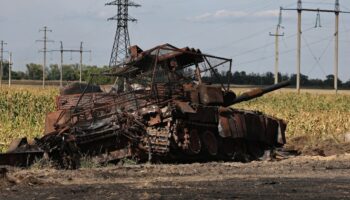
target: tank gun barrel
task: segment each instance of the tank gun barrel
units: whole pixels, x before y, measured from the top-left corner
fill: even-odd
[[[285,81],[283,82],[269,86],[264,88],[260,88],[254,89],[244,93],[235,99],[231,104],[232,105],[245,101],[248,101],[255,98],[262,96],[267,93],[289,86],[291,82],[289,81]]]

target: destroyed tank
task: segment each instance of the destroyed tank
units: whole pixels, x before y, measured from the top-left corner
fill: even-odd
[[[187,48],[177,48],[167,43],[145,51],[136,46],[129,47],[130,57],[120,64],[101,74],[91,74],[91,80],[86,84],[74,84],[62,89],[56,100],[57,110],[47,115],[46,120],[44,137],[35,140],[34,146],[62,167],[69,168],[78,168],[81,156],[90,156],[100,163],[115,162],[125,158],[131,158],[141,162],[190,162],[223,160],[228,161],[248,161],[260,158],[266,152],[282,146],[286,143],[285,134],[286,124],[283,120],[255,111],[250,111],[233,108],[235,104],[253,99],[286,86],[290,83],[284,82],[261,89],[252,90],[237,97],[235,93],[230,90],[230,80],[221,80],[217,70],[225,70],[231,72],[232,60],[215,56],[204,54],[199,49]],[[113,86],[100,86],[95,82],[101,77],[107,77],[116,82]],[[220,84],[211,84],[206,81],[208,76],[215,77]],[[22,141],[11,153],[28,144]]]

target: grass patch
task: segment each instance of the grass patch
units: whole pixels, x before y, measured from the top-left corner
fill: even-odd
[[[41,159],[36,159],[32,165],[31,164],[30,169],[46,169],[54,167],[54,163],[50,160],[46,158],[39,158]]]

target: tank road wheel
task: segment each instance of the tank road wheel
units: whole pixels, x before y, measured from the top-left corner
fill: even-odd
[[[205,131],[202,135],[202,141],[208,153],[212,156],[216,156],[218,152],[218,145],[216,137],[211,131]]]
[[[234,149],[234,144],[233,139],[223,138],[221,139],[220,148],[220,153],[226,157],[232,158],[234,154],[235,150]]]
[[[262,143],[254,141],[248,141],[247,144],[247,150],[251,158],[251,159],[255,160],[261,158],[264,154],[265,153],[264,148]]]
[[[195,155],[200,153],[201,149],[201,143],[199,135],[197,130],[196,129],[192,129],[189,134],[189,141],[188,148],[185,152],[191,155]]]
[[[59,151],[60,158],[58,158],[58,162],[61,168],[66,169],[78,169],[80,166],[80,156],[79,149],[76,144],[75,142],[69,141],[64,141],[61,146],[60,153]]]
[[[80,167],[80,156],[81,156],[79,148],[76,143],[75,139],[72,135],[60,134],[62,135],[54,134],[56,135],[50,134],[52,135],[49,134],[40,139],[37,139],[36,142],[41,149],[48,155],[49,159],[53,161],[54,165],[58,167],[58,168],[67,169],[76,169]]]
[[[249,162],[251,160],[248,152],[248,148],[245,139],[234,139],[233,142],[234,153],[233,158],[234,161],[243,162]]]

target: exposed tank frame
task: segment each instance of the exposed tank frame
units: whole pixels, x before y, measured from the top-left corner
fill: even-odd
[[[290,82],[285,82],[268,88],[255,90],[238,97],[230,90],[230,79],[226,80],[227,84],[220,80],[220,86],[206,84],[202,74],[209,72],[219,79],[217,68],[224,67],[231,73],[233,60],[201,53],[199,49],[184,48],[180,49],[168,44],[164,44],[144,52],[137,45],[130,48],[130,57],[117,67],[100,74],[91,74],[91,78],[88,84],[62,90],[61,95],[57,97],[57,111],[47,115],[44,137],[36,140],[34,145],[27,145],[29,149],[35,147],[40,149],[50,158],[56,161],[61,167],[70,168],[77,168],[82,154],[92,156],[99,162],[109,162],[127,158],[134,158],[140,161],[158,161],[169,162],[220,160],[234,160],[247,161],[261,157],[266,150],[271,150],[284,145],[286,123],[282,120],[257,112],[241,110],[230,108],[233,104],[260,96],[266,93],[286,86]],[[94,79],[101,76],[117,78],[114,85],[108,92],[98,91],[94,85]],[[23,144],[9,153],[19,153],[23,148]]]

